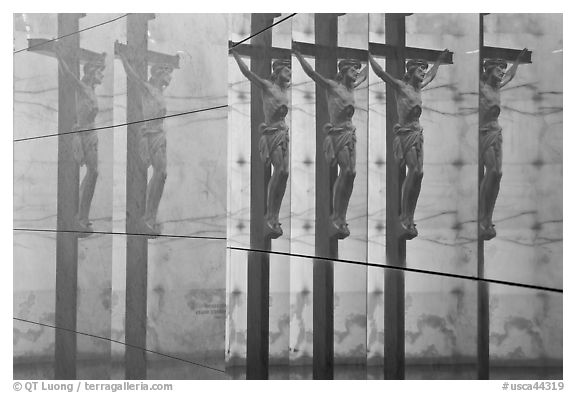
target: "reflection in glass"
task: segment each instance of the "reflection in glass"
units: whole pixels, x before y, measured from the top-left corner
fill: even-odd
[[[151,119],[144,122],[138,133],[137,139],[140,160],[144,170],[152,165],[153,173],[147,187],[147,194],[144,214],[140,219],[139,232],[150,235],[160,235],[160,226],[156,220],[159,205],[162,195],[167,176],[166,135],[164,128],[164,118],[166,114],[166,103],[163,93],[171,81],[171,75],[174,68],[171,64],[161,63],[153,64],[150,69],[150,78],[146,80],[140,77],[131,64],[135,59],[136,53],[125,54],[123,50],[117,53],[121,59],[128,78],[138,89],[142,103],[142,115],[144,119]]]

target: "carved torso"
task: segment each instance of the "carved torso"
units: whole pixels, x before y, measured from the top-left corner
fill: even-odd
[[[404,83],[401,89],[397,91],[396,95],[398,119],[398,124],[402,127],[419,126],[419,119],[422,112],[422,104],[421,91],[408,83]]]
[[[351,123],[355,110],[354,90],[348,88],[343,84],[339,84],[331,89],[327,89],[327,102],[330,121],[334,126],[338,126],[344,123]]]
[[[481,81],[480,84],[479,108],[480,118],[480,129],[499,128],[498,119],[500,112],[500,90],[499,85],[495,87],[485,82]]]
[[[77,95],[76,109],[77,113],[77,125],[81,128],[93,127],[95,119],[99,111],[98,100],[94,88],[85,84]]]
[[[276,84],[272,84],[268,88],[262,90],[263,109],[265,122],[267,125],[271,125],[280,121],[284,121],[288,111],[289,100],[288,93],[288,89],[283,89]]]
[[[143,128],[146,133],[163,131],[163,119],[166,115],[167,111],[166,106],[166,102],[161,90],[157,87],[147,83],[148,94],[144,94],[142,98],[142,110],[144,119],[155,119],[146,122]]]

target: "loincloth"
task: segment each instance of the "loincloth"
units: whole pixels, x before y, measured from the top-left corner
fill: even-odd
[[[355,133],[356,127],[351,122],[347,122],[337,127],[330,123],[324,124],[324,130],[327,134],[324,140],[323,147],[325,158],[329,165],[333,166],[337,164],[337,156],[339,152],[346,148],[352,153],[355,151],[356,137]]]
[[[416,124],[402,127],[398,123],[394,127],[394,131],[393,148],[394,156],[398,163],[405,164],[406,156],[409,151],[414,147],[418,153],[422,154],[423,150],[423,130],[421,126]]]
[[[86,165],[87,159],[90,153],[94,154],[94,157],[97,157],[98,153],[98,135],[96,131],[92,130],[86,131],[74,132],[72,139],[72,145],[73,155],[74,159],[80,167],[81,166]],[[75,126],[74,131],[81,130],[85,130],[86,127]]]
[[[166,147],[167,143],[166,138],[166,133],[163,131],[152,132],[148,131],[142,135],[139,144],[139,149],[140,157],[145,168],[148,168],[152,163],[154,157],[158,154],[166,155]]]
[[[283,156],[287,153],[289,140],[288,126],[282,121],[269,126],[264,123],[260,124],[259,128],[261,135],[259,142],[259,148],[261,160],[267,165],[269,165],[271,161],[271,155],[276,149],[281,148]]]
[[[480,128],[480,153],[481,159],[489,148],[493,148],[496,155],[500,157],[502,150],[502,128],[496,123],[490,123],[485,125]]]

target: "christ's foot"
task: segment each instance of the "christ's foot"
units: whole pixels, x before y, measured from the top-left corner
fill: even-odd
[[[78,233],[78,237],[80,238],[84,238],[89,236],[93,234],[94,230],[93,231],[92,223],[90,222],[86,219],[80,219],[76,218],[75,226],[74,230]]]
[[[486,241],[490,240],[496,236],[496,233],[495,228],[493,224],[490,224],[486,225],[480,224],[480,238],[485,241]]]
[[[160,235],[160,225],[153,221],[149,220],[142,219],[140,225],[139,231],[143,234],[144,234],[151,238],[154,238]]]
[[[406,240],[410,240],[418,236],[418,232],[415,227],[415,224],[407,220],[400,218],[399,223],[399,238],[402,239]]]
[[[275,239],[281,236],[282,236],[283,232],[281,228],[281,224],[279,222],[271,220],[265,220],[264,230],[265,234],[265,236],[270,238],[271,239]]]

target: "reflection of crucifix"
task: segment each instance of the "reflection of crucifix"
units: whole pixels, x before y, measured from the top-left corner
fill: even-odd
[[[487,76],[489,62],[500,68],[502,74],[506,67],[506,62],[514,62],[508,73],[520,64],[531,63],[531,51],[484,46],[484,14],[480,14],[480,59],[479,70],[481,77],[479,93],[479,165],[478,169],[479,187],[478,254],[478,267],[477,274],[480,279],[484,279],[484,241],[493,238],[496,234],[491,224],[491,217],[498,192],[501,173],[502,160],[501,131],[497,119],[500,112],[500,105],[499,86],[495,89],[491,89],[483,76]],[[490,374],[489,369],[490,318],[489,309],[489,284],[484,281],[478,281],[477,328],[477,335],[478,379],[489,379]],[[499,73],[499,69],[491,72]]]
[[[60,67],[58,77],[58,130],[61,135],[58,140],[57,232],[56,258],[56,290],[55,323],[58,328],[55,332],[55,379],[76,379],[76,365],[77,343],[76,327],[77,321],[77,308],[78,238],[83,236],[76,233],[78,229],[79,183],[79,165],[74,153],[74,142],[78,135],[72,131],[78,121],[76,96],[80,63],[94,63],[103,59],[101,54],[80,48],[79,21],[86,14],[58,14],[58,36],[63,38],[58,41],[58,55],[53,41],[42,39],[29,39],[29,50],[44,55],[57,58],[64,63],[66,67]]]
[[[404,163],[399,165],[393,164],[395,128],[398,118],[396,97],[394,93],[394,87],[387,83],[386,90],[386,121],[387,165],[386,176],[387,180],[386,191],[387,204],[386,209],[386,223],[387,221],[386,243],[387,265],[402,267],[406,267],[406,238],[398,224],[401,211],[401,185],[404,181],[406,174],[406,167]],[[400,270],[386,269],[385,274],[385,329],[385,379],[403,379],[405,355],[404,347],[405,337],[404,273]],[[434,50],[406,47],[405,43],[406,39],[405,18],[408,14],[385,14],[385,24],[386,44],[370,43],[369,52],[375,57],[386,57],[386,73],[400,80],[405,73],[406,59],[421,59],[427,62],[436,62],[443,52]],[[452,64],[452,54],[448,52],[442,59],[442,64]]]
[[[127,142],[126,227],[127,237],[126,260],[126,299],[125,334],[127,346],[125,351],[125,361],[126,379],[146,379],[146,351],[147,291],[148,233],[142,233],[142,218],[146,210],[147,194],[147,166],[142,163],[141,145],[143,137],[141,131],[145,122],[141,87],[138,80],[129,77],[127,81]],[[154,18],[154,14],[129,14],[127,18],[127,45],[115,44],[115,54],[129,59],[130,66],[140,81],[147,81],[148,65],[160,64],[169,66],[173,69],[178,67],[178,56],[172,56],[148,50],[148,21]]]
[[[257,158],[261,153],[261,142],[268,143],[261,136],[261,126],[265,121],[262,84],[251,83],[250,105],[251,133],[250,196],[250,248],[254,250],[269,251],[271,247],[271,239],[280,236],[281,232],[267,225],[267,207],[271,205],[268,200],[279,193],[274,189],[270,189],[271,173],[270,164]],[[248,257],[247,308],[247,360],[246,379],[267,379],[269,360],[269,254],[265,252],[249,252]],[[281,14],[266,14],[256,13],[251,15],[251,45],[243,44],[234,46],[234,50],[239,56],[250,56],[250,70],[242,70],[254,79],[269,80],[271,76],[271,59],[290,60],[291,53],[289,49],[276,48],[272,47],[272,29],[262,30],[271,26],[275,17]],[[272,161],[277,176],[279,168]],[[273,206],[280,207],[281,196],[279,202]],[[231,41],[230,46],[234,45]]]

